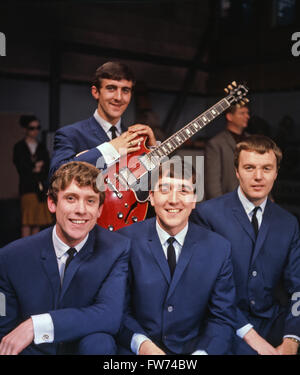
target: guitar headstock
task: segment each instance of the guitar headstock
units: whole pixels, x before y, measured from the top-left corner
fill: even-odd
[[[248,88],[244,85],[240,84],[239,85],[234,81],[223,90],[229,95],[225,98],[230,102],[230,105],[235,104],[239,107],[244,105],[249,102],[249,100],[246,96],[248,92]]]

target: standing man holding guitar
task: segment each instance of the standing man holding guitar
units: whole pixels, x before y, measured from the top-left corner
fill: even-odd
[[[93,164],[102,169],[115,162],[122,154],[135,152],[140,149],[141,136],[148,136],[148,146],[156,146],[156,141],[152,129],[148,126],[140,124],[136,124],[126,129],[121,121],[121,117],[127,108],[130,102],[135,81],[134,75],[126,65],[119,62],[107,62],[97,69],[92,83],[91,90],[92,95],[96,100],[98,104],[93,116],[87,119],[59,129],[55,134],[54,149],[50,167],[50,177],[60,165],[70,161],[84,161]],[[103,157],[103,163],[99,163],[101,156]]]

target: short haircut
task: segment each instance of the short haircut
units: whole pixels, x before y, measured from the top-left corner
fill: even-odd
[[[251,135],[245,138],[245,140],[237,144],[235,149],[234,156],[234,164],[236,169],[238,169],[239,161],[239,156],[242,150],[249,151],[253,151],[258,153],[263,154],[270,151],[273,151],[275,155],[277,164],[277,171],[280,167],[280,163],[282,159],[282,153],[280,149],[273,140],[266,136],[258,134],[254,134],[256,135]]]
[[[84,162],[74,161],[62,165],[53,175],[50,181],[50,185],[48,191],[48,195],[57,205],[57,198],[58,192],[65,190],[74,180],[79,187],[90,186],[94,191],[94,192],[99,194],[99,207],[103,204],[105,198],[105,194],[103,186],[99,187],[99,180],[98,176],[100,172],[98,168],[97,168],[91,164]]]
[[[36,116],[32,115],[22,115],[19,120],[19,123],[21,127],[26,128],[28,127],[31,122],[35,121],[39,121],[39,120]]]
[[[124,79],[132,82],[134,87],[135,82],[135,78],[133,73],[127,65],[123,63],[116,61],[114,62],[108,62],[98,67],[92,80],[92,86],[95,86],[99,91],[100,87],[101,89],[102,79],[110,79],[118,81]]]
[[[185,160],[178,156],[176,156],[163,163],[152,173],[151,180],[152,185],[150,190],[154,190],[156,185],[161,178],[164,177],[176,178],[180,178],[184,180],[188,180],[192,179],[192,184],[196,185],[196,180],[197,178],[196,171],[193,165],[189,163]],[[194,188],[194,192],[195,194],[196,186]]]

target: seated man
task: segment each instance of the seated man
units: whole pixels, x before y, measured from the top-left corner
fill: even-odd
[[[152,207],[154,206],[156,217],[121,229],[121,233],[133,239],[130,258],[129,283],[127,293],[127,308],[118,339],[120,343],[119,354],[224,354],[230,350],[235,324],[235,293],[230,256],[230,245],[225,239],[214,233],[189,222],[189,216],[195,205],[196,197],[194,189],[195,173],[190,166],[185,168],[182,162],[173,164],[171,159],[171,163],[164,164],[160,167],[159,176],[150,194]]]
[[[235,151],[235,162],[236,174],[239,181],[238,189],[223,196],[199,204],[192,214],[194,220],[228,239],[231,243],[232,249],[232,257],[237,293],[238,315],[237,313],[238,329],[234,344],[234,353],[239,354],[297,354],[300,337],[300,319],[293,312],[292,306],[286,307],[280,305],[274,296],[282,278],[287,292],[291,295],[300,290],[300,250],[299,227],[295,217],[268,199],[269,194],[276,179],[282,156],[281,151],[271,139],[260,135],[253,135],[238,144]]]
[[[0,250],[0,292],[6,301],[5,316],[0,316],[0,354],[115,354],[115,344],[113,336],[118,332],[123,311],[128,265],[128,253],[130,241],[118,234],[109,232],[94,224],[101,213],[101,206],[104,200],[104,193],[99,191],[96,184],[99,171],[96,167],[84,162],[70,162],[60,167],[52,177],[48,195],[48,205],[50,212],[56,215],[56,225],[37,234],[11,243]]]

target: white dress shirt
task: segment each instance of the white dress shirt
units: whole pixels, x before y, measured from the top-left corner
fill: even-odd
[[[112,164],[117,160],[119,159],[120,155],[116,149],[108,142],[105,142],[96,147],[99,150],[103,156],[104,160],[108,167]],[[110,129],[113,125],[108,122],[102,118],[99,114],[97,108],[94,113],[94,118],[103,129],[106,133],[108,137],[111,141],[112,135]],[[121,119],[119,119],[119,121],[115,124],[116,130],[116,134],[117,136],[121,135],[122,132],[121,127]]]
[[[163,229],[156,220],[156,228],[159,239],[166,258],[167,260],[167,249],[169,244],[167,240],[171,237],[175,237],[175,241],[173,242],[173,246],[175,250],[176,259],[176,263],[177,263],[180,255],[188,229],[188,223],[179,233],[174,236],[172,236]],[[132,337],[131,344],[131,351],[138,355],[140,346],[143,342],[147,340],[152,341],[148,337],[142,334],[135,333]],[[207,353],[203,350],[198,350],[191,354],[196,355],[206,355]]]
[[[43,313],[45,314],[32,315],[31,317],[33,322],[34,334],[34,344],[48,343],[52,343],[54,340],[54,328],[52,319],[50,313]],[[56,232],[56,224],[53,229],[52,236],[53,244],[57,260],[58,267],[60,278],[62,283],[64,275],[65,264],[68,257],[67,251],[69,250],[70,246],[61,241]],[[77,253],[82,249],[88,238],[88,234],[79,244],[75,246]]]

